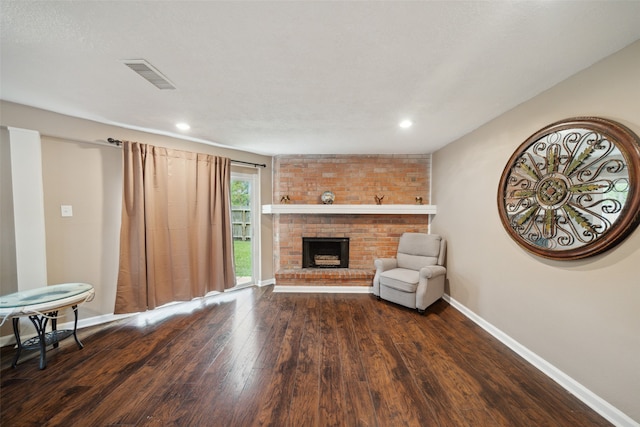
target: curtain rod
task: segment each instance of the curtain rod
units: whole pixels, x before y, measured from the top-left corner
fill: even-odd
[[[251,166],[258,167],[266,168],[267,166],[266,164],[262,163],[262,164],[231,159],[232,164],[233,163],[249,165]],[[119,147],[122,145],[122,141],[112,138],[108,137],[107,140],[110,144],[113,144]]]
[[[262,164],[250,162],[235,160],[231,159],[232,164],[233,163],[249,165],[251,166],[258,167],[266,168],[267,166],[266,164],[262,163]]]

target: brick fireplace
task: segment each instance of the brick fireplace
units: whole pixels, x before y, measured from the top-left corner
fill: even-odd
[[[400,235],[404,232],[428,232],[428,215],[412,214],[335,214],[297,213],[293,214],[277,214],[274,218],[274,248],[276,285],[293,286],[318,285],[337,286],[371,286],[374,271],[373,262],[376,257],[394,257]],[[276,156],[274,164],[274,204],[279,204],[282,196],[289,196],[291,204],[315,205],[321,204],[320,197],[324,191],[331,191],[336,195],[334,204],[365,205],[376,205],[375,196],[382,197],[382,205],[405,204],[416,204],[416,197],[422,197],[425,203],[429,203],[430,155],[312,155],[308,156]],[[302,268],[302,237],[349,238],[349,268]]]

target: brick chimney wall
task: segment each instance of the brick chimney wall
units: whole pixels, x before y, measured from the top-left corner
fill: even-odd
[[[429,182],[430,178],[431,155],[296,155],[292,156],[277,156],[274,160],[274,204],[279,204],[282,196],[288,195],[292,204],[321,204],[320,196],[325,191],[332,191],[335,195],[335,204],[375,204],[375,196],[384,196],[381,204],[415,204],[417,196],[423,197],[423,204],[430,204]],[[275,271],[301,269],[302,261],[302,237],[350,237],[350,269],[373,269],[374,258],[395,256],[399,237],[404,232],[428,232],[428,215],[365,214],[359,215],[279,214],[274,219],[274,241]]]

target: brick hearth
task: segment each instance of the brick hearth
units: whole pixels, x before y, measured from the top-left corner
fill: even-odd
[[[335,268],[337,269],[319,268],[300,268],[298,269],[291,269],[279,270],[276,274],[276,282],[278,286],[298,286],[302,285],[309,286],[371,286],[375,271],[371,269]]]
[[[277,214],[274,218],[274,249],[276,286],[371,286],[374,273],[373,262],[377,257],[394,257],[400,235],[404,232],[428,232],[428,215],[374,214]],[[274,167],[274,203],[279,203],[282,196],[288,195],[292,204],[321,204],[320,195],[325,191],[333,191],[336,196],[335,204],[375,204],[374,197],[384,195],[383,204],[413,204],[418,196],[429,204],[430,155],[315,155],[311,156],[276,156]],[[349,269],[302,269],[302,237],[350,237]]]

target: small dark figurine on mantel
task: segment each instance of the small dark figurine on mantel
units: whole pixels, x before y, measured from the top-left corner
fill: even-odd
[[[375,195],[375,200],[377,205],[381,205],[382,203],[382,201],[384,197],[384,195],[380,196],[380,197],[377,195]]]
[[[421,205],[423,204],[423,198],[420,196],[416,196],[418,197],[415,197],[416,204]]]
[[[284,204],[288,204],[290,202],[290,198],[289,195],[285,195],[281,197],[280,202]]]

